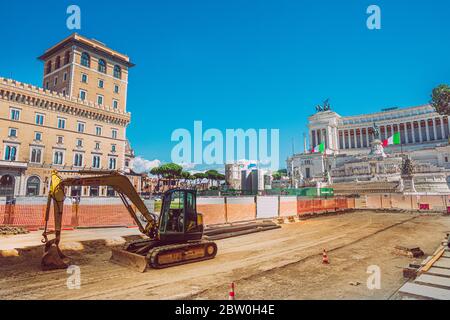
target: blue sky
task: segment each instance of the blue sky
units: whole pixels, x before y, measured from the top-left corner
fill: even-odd
[[[115,49],[128,54],[137,66],[131,70],[128,97],[128,108],[133,114],[127,135],[138,155],[150,160],[170,161],[170,153],[175,144],[170,139],[172,131],[178,128],[192,129],[194,120],[202,120],[205,128],[231,129],[236,128],[280,128],[280,158],[282,165],[291,152],[293,138],[296,152],[302,151],[302,135],[306,130],[306,118],[315,111],[313,107],[329,97],[333,109],[343,115],[374,112],[387,107],[420,105],[428,102],[431,89],[439,83],[450,83],[450,28],[448,22],[449,0],[418,1],[408,0],[358,0],[286,1],[206,0],[126,1],[126,7],[115,1],[48,1],[12,2],[3,3],[0,13],[2,24],[2,49],[0,53],[0,75],[41,86],[42,66],[36,57],[48,47],[71,33],[66,27],[66,7],[71,4],[80,5],[82,13],[82,35],[100,40]],[[380,5],[382,15],[382,30],[371,31],[366,28],[366,8],[372,4]]]

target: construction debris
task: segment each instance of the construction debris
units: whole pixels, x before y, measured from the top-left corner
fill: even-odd
[[[411,258],[415,258],[420,257],[424,255],[424,252],[418,247],[410,247],[396,246],[394,249],[394,253],[398,255],[406,256]]]
[[[21,227],[5,226],[0,226],[0,235],[11,235],[26,234],[30,232],[26,229]]]
[[[417,299],[450,300],[450,249],[444,246],[440,246],[431,257],[429,257],[422,262],[420,269],[406,268],[402,271],[405,277],[415,279],[414,282],[407,282],[399,291],[400,296],[404,299]]]
[[[204,238],[208,240],[217,240],[234,237],[240,236],[253,233],[271,230],[281,228],[280,226],[276,224],[271,221],[264,221],[260,222],[256,221],[256,222],[243,223],[224,226],[219,226],[207,228],[204,232]]]

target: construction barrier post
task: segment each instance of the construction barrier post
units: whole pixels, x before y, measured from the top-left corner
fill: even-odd
[[[225,211],[224,209],[225,217],[224,217],[225,219],[225,223],[228,223],[228,211],[227,198],[225,195],[224,200],[224,207]]]

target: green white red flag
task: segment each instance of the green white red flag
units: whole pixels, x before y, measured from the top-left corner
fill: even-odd
[[[400,132],[395,132],[394,135],[383,141],[383,147],[385,147],[389,145],[397,145],[401,144],[401,141]]]

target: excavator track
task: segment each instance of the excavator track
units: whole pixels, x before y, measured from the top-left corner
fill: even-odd
[[[154,248],[147,255],[148,264],[152,268],[157,269],[161,269],[184,264],[191,263],[213,259],[217,253],[217,245],[212,241],[202,240],[202,241],[179,244],[166,245]]]

